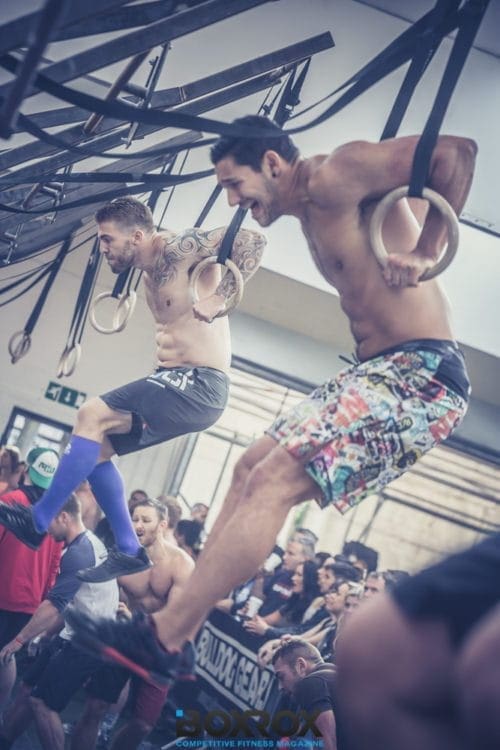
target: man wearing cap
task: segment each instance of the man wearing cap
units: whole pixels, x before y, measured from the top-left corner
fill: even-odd
[[[13,639],[30,619],[54,583],[59,566],[62,544],[49,535],[45,537],[38,551],[34,551],[22,543],[10,532],[0,525],[0,650]],[[37,447],[31,450],[27,458],[28,467],[23,486],[2,495],[2,501],[6,503],[19,503],[28,507],[34,504],[49,486],[58,464],[58,456],[55,450]],[[6,665],[0,664],[0,710],[8,700],[16,675],[15,660],[10,660]]]

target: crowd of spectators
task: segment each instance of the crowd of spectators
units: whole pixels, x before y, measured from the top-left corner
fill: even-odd
[[[49,533],[38,550],[31,550],[0,526],[0,710],[4,711],[0,728],[0,750],[7,750],[32,722],[43,750],[134,749],[141,745],[159,718],[169,690],[155,690],[122,668],[103,667],[100,662],[71,645],[71,630],[63,621],[66,605],[80,607],[93,616],[129,617],[133,611],[154,612],[181,585],[192,569],[206,538],[205,524],[210,507],[203,503],[183,507],[176,497],[160,494],[153,500],[140,487],[131,491],[128,504],[135,530],[153,565],[149,570],[106,583],[81,583],[77,570],[99,564],[114,544],[112,530],[96,503],[88,482],[84,482],[69,499],[50,527]],[[328,733],[325,749],[342,747],[335,712],[335,646],[339,633],[349,625],[350,614],[365,601],[391,586],[405,573],[401,571],[379,571],[377,551],[357,541],[348,541],[338,553],[317,550],[318,536],[307,527],[296,528],[282,548],[278,543],[255,576],[232,591],[216,606],[254,638],[261,669],[274,669],[288,706],[319,711],[319,726]],[[50,448],[36,447],[23,460],[17,448],[5,447],[0,451],[2,501],[35,504],[49,484],[58,462],[57,453]],[[73,724],[64,724],[61,715],[70,701],[81,688],[85,693],[81,714]],[[16,663],[19,659],[23,669],[16,682]]]

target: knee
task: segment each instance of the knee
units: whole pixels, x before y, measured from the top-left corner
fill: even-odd
[[[102,421],[103,417],[102,410],[103,402],[95,396],[86,401],[78,410],[76,418],[76,425],[81,428],[84,427],[94,427]]]
[[[244,496],[246,501],[254,499],[257,502],[264,488],[268,488],[273,480],[273,473],[270,466],[270,461],[266,460],[257,463],[251,467],[246,476],[244,488]],[[268,502],[273,503],[278,502],[279,498],[278,494],[271,493],[268,497]]]
[[[35,715],[41,715],[46,714],[49,710],[44,701],[40,698],[30,695],[28,699],[29,700],[29,704],[32,710]]]
[[[100,699],[94,698],[89,698],[86,703],[82,717],[82,720],[87,721],[100,721],[109,709],[110,703]]]

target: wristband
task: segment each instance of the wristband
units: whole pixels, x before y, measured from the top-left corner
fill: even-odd
[[[14,639],[14,641],[18,643],[22,646],[24,646],[25,645],[23,641],[18,637],[16,636]]]

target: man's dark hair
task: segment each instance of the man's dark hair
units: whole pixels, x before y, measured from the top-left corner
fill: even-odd
[[[81,506],[80,502],[75,493],[71,493],[65,503],[60,509],[57,515],[63,512],[65,512],[72,516],[73,518],[77,518],[81,513]]]
[[[115,199],[103,205],[95,214],[95,219],[98,224],[107,221],[112,221],[119,225],[128,229],[133,229],[137,226],[151,233],[155,228],[153,216],[149,207],[133,196],[123,196]]]
[[[289,666],[293,666],[297,659],[301,657],[311,662],[316,665],[322,664],[323,660],[319,651],[316,647],[303,639],[295,638],[279,646],[272,658],[273,666],[279,658],[285,661]]]
[[[359,569],[350,563],[346,562],[335,562],[324,565],[324,569],[328,570],[334,574],[337,581],[348,581],[359,582],[361,579],[363,574]]]
[[[183,519],[178,522],[176,529],[177,534],[183,536],[186,544],[195,551],[197,551],[200,541],[200,535],[203,529],[203,524],[195,520]]]
[[[342,550],[342,553],[349,558],[353,556],[359,560],[364,562],[369,573],[377,569],[378,561],[378,552],[374,549],[365,545],[357,541],[353,540],[345,543]]]
[[[11,446],[7,445],[0,448],[1,452],[9,456],[11,466],[10,471],[13,472],[17,471],[21,463],[26,463],[20,459],[21,457],[19,449],[17,446]]]
[[[160,521],[166,520],[167,516],[167,510],[165,506],[161,503],[155,500],[147,498],[145,500],[135,503],[133,507],[133,512],[135,512],[138,508],[143,507],[149,507],[155,509],[158,515]]]
[[[299,150],[288,135],[285,134],[277,124],[268,118],[257,115],[248,115],[234,120],[232,124],[238,126],[242,126],[256,130],[270,130],[282,134],[276,137],[269,135],[263,135],[255,138],[242,136],[221,136],[210,149],[211,163],[216,164],[225,157],[232,156],[237,164],[249,166],[255,171],[260,172],[264,153],[269,150],[274,150],[290,164],[299,157]]]

